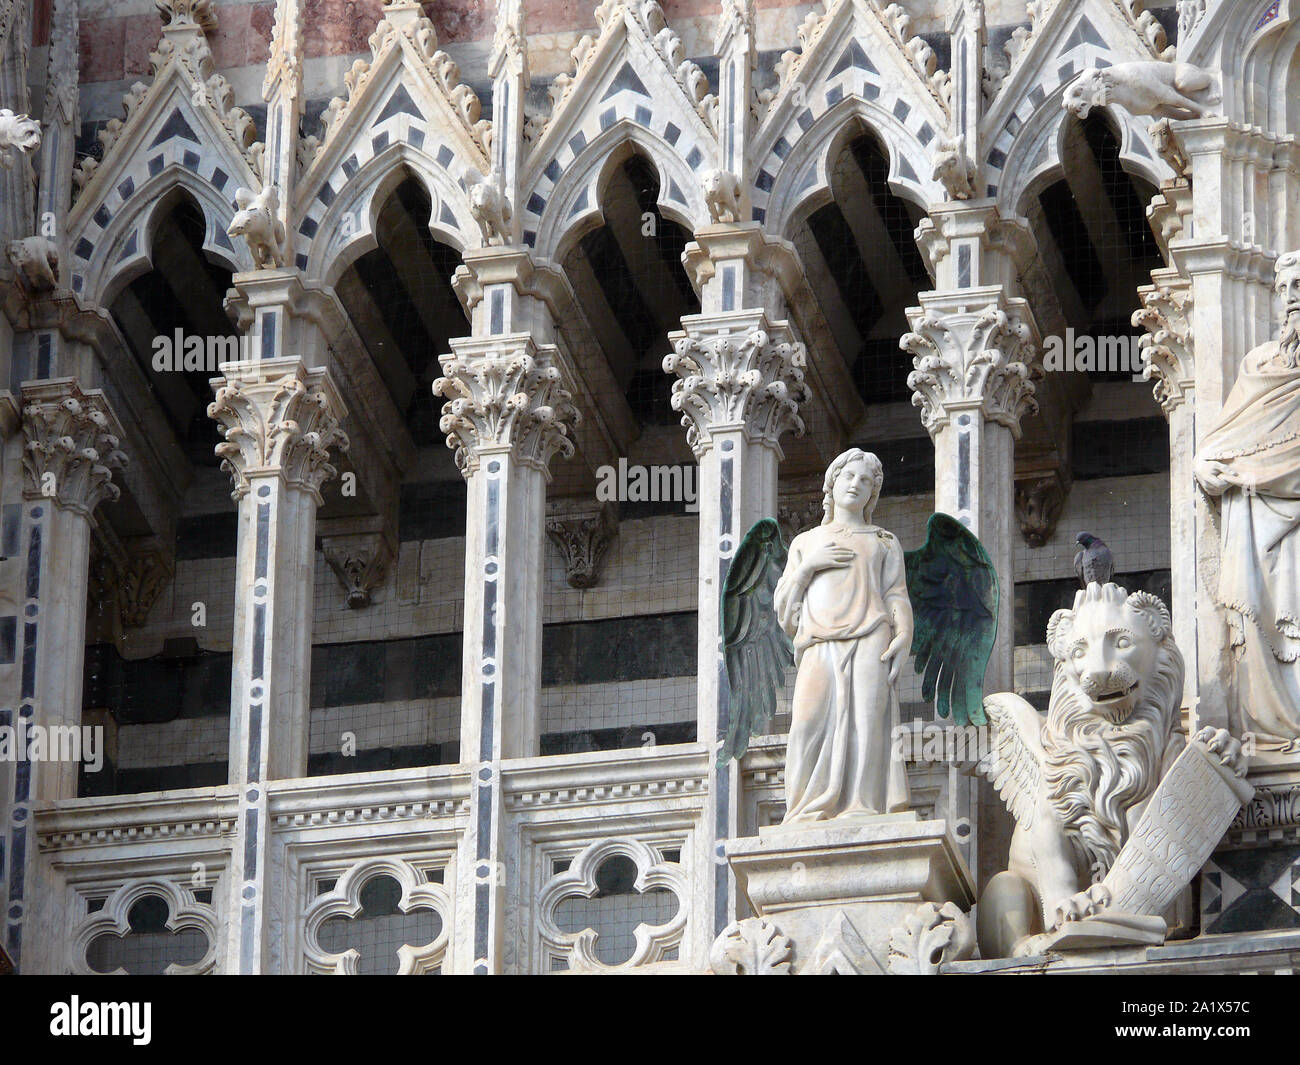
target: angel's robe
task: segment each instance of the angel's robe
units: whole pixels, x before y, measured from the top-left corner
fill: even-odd
[[[893,753],[893,731],[899,723],[898,696],[882,657],[900,623],[910,632],[912,622],[902,547],[893,535],[873,526],[856,530],[840,524],[826,524],[801,534],[792,542],[786,567],[776,589],[774,603],[781,627],[793,638],[797,667],[786,763],[786,822],[821,820],[847,815],[867,815],[907,809],[908,799],[905,767]],[[847,566],[820,570],[804,585],[801,575],[804,559],[827,542],[851,549],[855,559]]]
[[[1220,514],[1221,560],[1217,599],[1228,613],[1237,655],[1237,693],[1245,727],[1264,740],[1291,741],[1300,736],[1300,368],[1287,368],[1278,357],[1279,345],[1271,342],[1248,353],[1215,427],[1202,444],[1197,463],[1221,462],[1232,485],[1223,495]]]

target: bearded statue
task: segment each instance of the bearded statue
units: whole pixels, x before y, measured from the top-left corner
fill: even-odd
[[[1246,356],[1216,425],[1204,440],[1195,462],[1195,476],[1204,492],[1220,500],[1221,567],[1216,598],[1227,619],[1234,653],[1235,701],[1240,716],[1233,728],[1254,732],[1257,750],[1293,748],[1300,733],[1300,252],[1291,252],[1278,259],[1276,288],[1283,301],[1284,318],[1280,341],[1262,344]]]

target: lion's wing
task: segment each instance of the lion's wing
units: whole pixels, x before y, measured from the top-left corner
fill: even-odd
[[[1026,828],[1031,824],[1038,797],[1041,793],[1043,750],[1041,739],[1042,719],[1036,710],[1021,697],[1012,693],[999,693],[985,697],[983,705],[993,731],[991,752],[979,763],[978,770],[989,778],[1019,825]]]

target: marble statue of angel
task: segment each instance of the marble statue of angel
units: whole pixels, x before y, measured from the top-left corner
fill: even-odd
[[[899,720],[898,679],[907,653],[914,655],[924,698],[960,725],[985,723],[981,687],[997,629],[998,591],[995,571],[980,541],[954,518],[938,513],[930,518],[925,546],[905,553],[894,535],[870,523],[883,481],[882,465],[875,455],[853,448],[836,458],[825,474],[822,525],[796,536],[787,552],[774,519],[759,520],[746,536],[728,572],[723,595],[723,635],[731,696],[729,722],[719,761],[740,757],[771,718],[787,665],[797,664],[786,765],[786,823],[883,814],[908,808],[905,769],[892,741]]]

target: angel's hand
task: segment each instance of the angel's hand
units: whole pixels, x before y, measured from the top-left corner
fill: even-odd
[[[881,662],[889,664],[889,681],[891,685],[897,683],[904,662],[912,641],[912,633],[903,631],[896,634],[881,657]]]
[[[825,543],[813,550],[805,559],[804,565],[808,572],[814,573],[827,569],[846,567],[854,561],[855,555],[851,549],[832,543]]]

